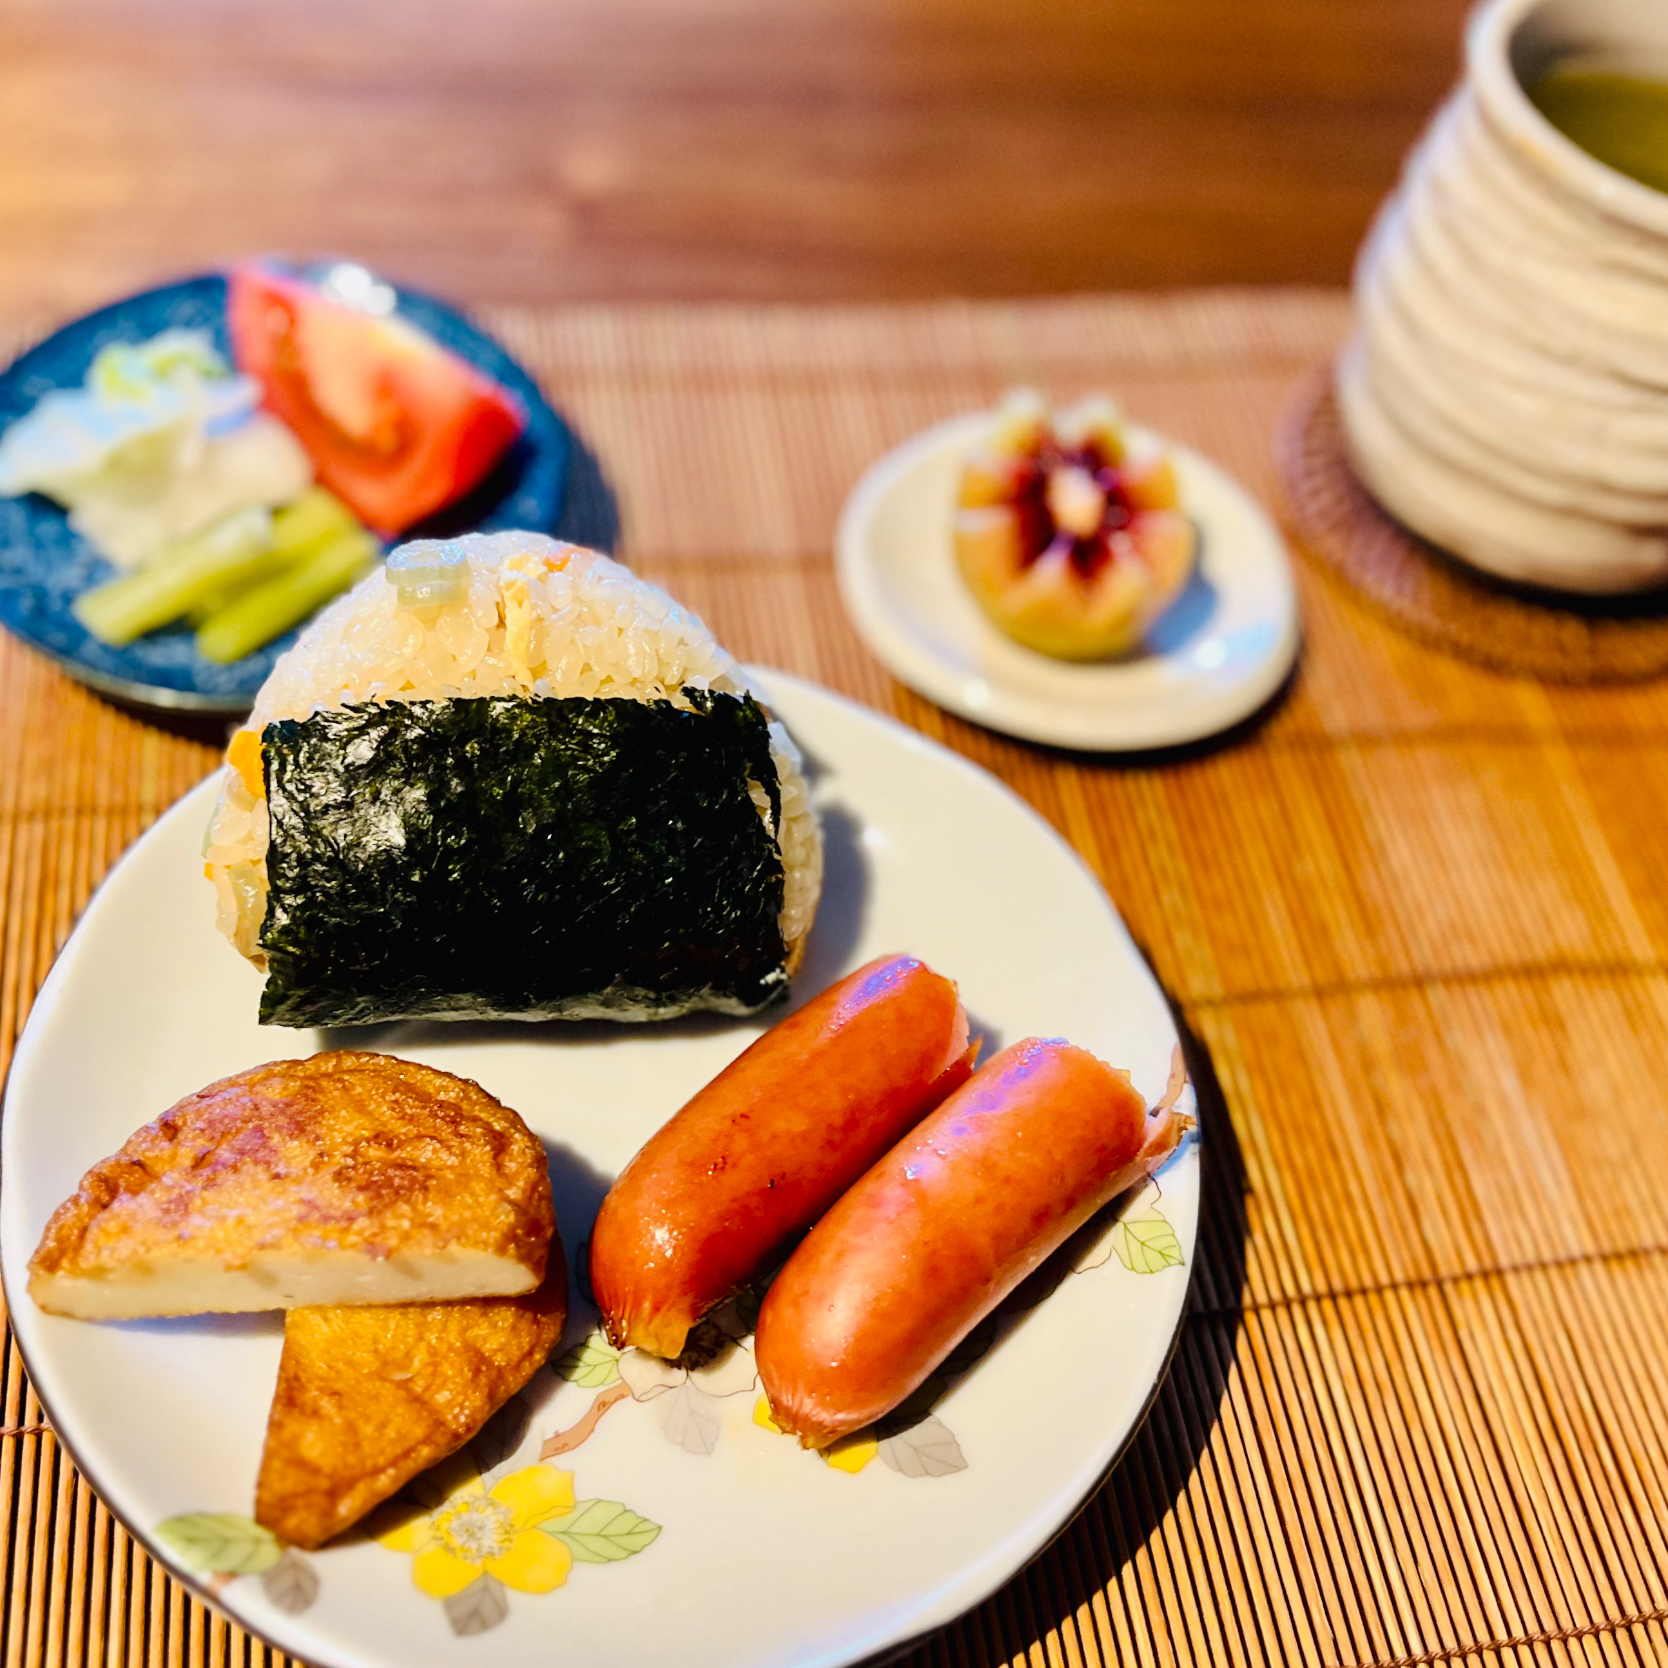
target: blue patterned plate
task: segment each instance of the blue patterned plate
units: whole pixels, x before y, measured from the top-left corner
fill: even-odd
[[[246,712],[277,656],[294,641],[294,631],[231,665],[214,665],[197,653],[191,629],[179,627],[153,633],[122,648],[111,648],[86,632],[69,608],[76,595],[111,576],[111,567],[69,526],[63,509],[41,495],[0,499],[0,624],[57,661],[70,676],[118,699],[152,707],[233,715]],[[569,471],[591,463],[529,375],[500,345],[453,308],[412,290],[389,286],[397,313],[518,395],[528,414],[528,429],[486,481],[470,495],[412,532],[412,536],[520,528],[545,531],[608,550],[615,532],[611,500],[598,482],[569,491]],[[95,353],[112,342],[141,342],[169,328],[205,329],[228,360],[232,358],[225,326],[226,281],[210,273],[137,294],[73,321],[0,372],[0,431],[30,410],[48,391],[81,385]],[[316,283],[345,272],[365,287],[382,283],[359,269],[329,262],[290,269]]]

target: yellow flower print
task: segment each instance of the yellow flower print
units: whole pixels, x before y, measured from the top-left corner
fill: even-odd
[[[540,1532],[539,1526],[568,1514],[575,1506],[573,1474],[539,1462],[502,1478],[488,1492],[478,1475],[459,1486],[431,1513],[413,1517],[377,1536],[380,1545],[413,1555],[412,1575],[417,1588],[442,1601],[462,1591],[485,1572],[521,1593],[546,1593],[565,1583],[573,1565],[573,1554],[564,1542]]]
[[[879,1453],[879,1440],[865,1431],[841,1439],[820,1452],[825,1463],[835,1469],[852,1474],[860,1473]],[[767,1397],[761,1395],[754,1407],[753,1422],[765,1429],[781,1435],[782,1429],[773,1418]]]
[[[832,1468],[852,1474],[860,1473],[878,1455],[879,1447],[878,1439],[866,1433],[859,1433],[839,1440],[821,1451],[825,1462]]]

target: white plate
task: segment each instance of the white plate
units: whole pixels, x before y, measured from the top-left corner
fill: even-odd
[[[1182,504],[1201,531],[1199,566],[1187,590],[1154,626],[1141,650],[1107,663],[1080,664],[1054,660],[1010,640],[984,616],[961,580],[954,558],[951,521],[960,464],[988,425],[988,414],[953,419],[915,437],[880,460],[860,480],[843,509],[836,540],[838,576],[845,605],[866,644],[896,677],[932,700],[980,724],[1023,738],[1075,749],[1124,751],[1181,744],[1217,733],[1255,712],[1280,686],[1299,652],[1298,612],[1290,562],[1280,535],[1259,505],[1231,476],[1197,453],[1164,440],[1176,462]]]
[[[753,1421],[759,1397],[745,1348],[700,1380],[601,1355],[534,1379],[527,1432],[495,1469],[507,1477],[539,1462],[541,1444],[607,1401],[591,1435],[552,1463],[572,1475],[576,1500],[618,1503],[647,1523],[595,1506],[618,1562],[576,1562],[564,1586],[532,1595],[482,1577],[449,1605],[416,1587],[411,1556],[366,1539],[282,1559],[247,1521],[282,1336],[277,1315],[96,1326],[41,1314],[25,1295],[25,1267],[47,1217],[88,1166],[185,1093],[257,1062],[309,1052],[323,1039],[256,1026],[257,975],[219,939],[196,852],[215,788],[212,778],[184,798],[125,857],[96,896],[41,992],[16,1055],[4,1119],[0,1256],[19,1344],[55,1428],[110,1507],[155,1553],[246,1626],[304,1660],[334,1668],[565,1664],[572,1668],[781,1668],[851,1663],[947,1622],[1010,1577],[1068,1518],[1128,1441],[1160,1379],[1180,1321],[1196,1229],[1199,1155],[1190,1140],[1041,1305],[1016,1319],[920,1426],[878,1451],[856,1447],[839,1470]],[[829,838],[828,889],[798,988],[811,993],[874,953],[907,948],[955,978],[989,1049],[1035,1032],[1064,1035],[1127,1067],[1150,1100],[1162,1092],[1176,1032],[1162,996],[1100,888],[1051,829],[988,775],[912,733],[814,687],[770,673],[771,697],[806,751]],[[378,1030],[372,1045],[476,1078],[526,1116],[550,1151],[559,1219],[571,1259],[610,1179],[654,1128],[757,1034],[758,1024],[686,1021],[660,1028],[411,1024]],[[583,1344],[592,1316],[578,1295],[564,1351]],[[490,1643],[459,1635],[491,1626]]]

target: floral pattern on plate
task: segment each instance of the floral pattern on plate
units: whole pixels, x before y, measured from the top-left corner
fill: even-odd
[[[483,1475],[472,1446],[416,1479],[370,1518],[367,1527],[379,1545],[410,1558],[413,1587],[441,1604],[454,1633],[464,1636],[489,1630],[508,1617],[510,1591],[541,1596],[566,1584],[576,1564],[610,1564],[635,1556],[657,1540],[661,1527],[617,1501],[577,1498],[574,1473],[540,1461]],[[156,1538],[216,1594],[237,1577],[259,1576],[268,1599],[286,1613],[298,1614],[315,1602],[320,1584],[315,1561],[239,1513],[184,1513],[157,1525]]]
[[[417,1491],[434,1501],[427,1511],[402,1505],[384,1509],[370,1526],[380,1546],[411,1555],[413,1584],[423,1593],[442,1602],[453,1631],[461,1635],[482,1632],[500,1623],[508,1613],[508,1590],[538,1596],[565,1585],[576,1563],[606,1564],[634,1556],[658,1538],[660,1527],[616,1501],[576,1498],[574,1474],[541,1461],[511,1470],[489,1485],[468,1453],[427,1473]]]

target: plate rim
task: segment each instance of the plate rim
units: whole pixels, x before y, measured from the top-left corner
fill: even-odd
[[[913,641],[884,599],[877,575],[881,565],[869,541],[869,527],[882,499],[947,448],[971,442],[991,419],[988,411],[959,413],[912,435],[872,463],[849,492],[841,508],[835,535],[836,578],[846,610],[864,643],[894,677],[941,706],[982,727],[1030,741],[1081,752],[1126,753],[1184,745],[1225,732],[1257,712],[1281,688],[1298,660],[1302,641],[1301,616],[1292,561],[1285,538],[1262,504],[1234,475],[1201,452],[1143,424],[1128,424],[1131,434],[1160,441],[1168,451],[1240,503],[1265,532],[1280,561],[1279,629],[1274,645],[1234,692],[1190,715],[1139,725],[1123,717],[1097,722],[1093,706],[1057,706],[1022,692],[1004,694],[1001,683],[991,683],[997,699],[978,707],[964,697],[961,676]]]
[[[1074,1498],[1033,1535],[1022,1521],[984,1555],[982,1572],[966,1587],[949,1583],[924,1607],[919,1624],[873,1649],[816,1657],[822,1668],[880,1668],[985,1602],[1045,1552],[1074,1523],[1137,1438],[1169,1376],[1185,1325],[1194,1288],[1204,1195],[1202,1130],[1197,1121],[1176,1152],[1197,1166],[1198,1208],[1185,1243],[1185,1277],[1175,1298],[1173,1321],[1153,1378],[1128,1425]],[[1034,805],[983,766],[887,714],[803,676],[748,663],[742,673],[768,706],[778,685],[791,689],[793,697],[826,702],[913,752],[924,753],[950,765],[970,781],[1009,800],[1044,838],[1074,865],[1098,893],[1133,962],[1170,1013],[1177,1048],[1185,1047],[1170,999],[1111,896],[1079,852]],[[209,789],[226,768],[223,764],[180,795],[122,852],[92,893],[37,991],[15,1045],[0,1110],[0,1177],[4,1177],[15,1119],[10,1115],[19,1071],[41,1047],[46,1014],[59,1003],[80,928],[133,854]],[[99,1502],[147,1554],[212,1610],[277,1650],[291,1652],[292,1645],[270,1635],[261,1624],[224,1604],[208,1578],[185,1568],[169,1548],[107,1498],[78,1441],[64,1431],[39,1380],[23,1330],[12,1328],[25,1373],[54,1436]],[[344,1654],[321,1655],[309,1647],[308,1658],[319,1668],[364,1668],[365,1660],[350,1646]],[[13,1278],[0,1243],[0,1290],[10,1314],[33,1313],[13,1301]]]
[[[394,316],[400,316],[408,299],[450,318],[491,344],[525,379],[537,404],[532,416],[548,419],[561,433],[564,452],[552,516],[552,528],[559,521],[570,483],[576,439],[569,421],[553,406],[534,375],[518,356],[469,310],[346,257],[320,256],[297,257],[268,253],[197,270],[133,290],[62,320],[0,367],[0,386],[17,375],[28,375],[37,356],[49,355],[66,332],[118,318],[133,304],[166,297],[211,280],[225,281],[239,265],[264,265],[312,283],[311,275],[343,263],[360,267],[396,294]],[[25,624],[5,620],[3,629],[57,666],[67,677],[109,698],[155,712],[233,718],[248,712],[257,690],[244,694],[178,689],[100,670],[40,640]],[[518,389],[515,397],[525,399],[526,391]],[[13,425],[0,423],[0,434]],[[386,548],[398,541],[378,541]]]

